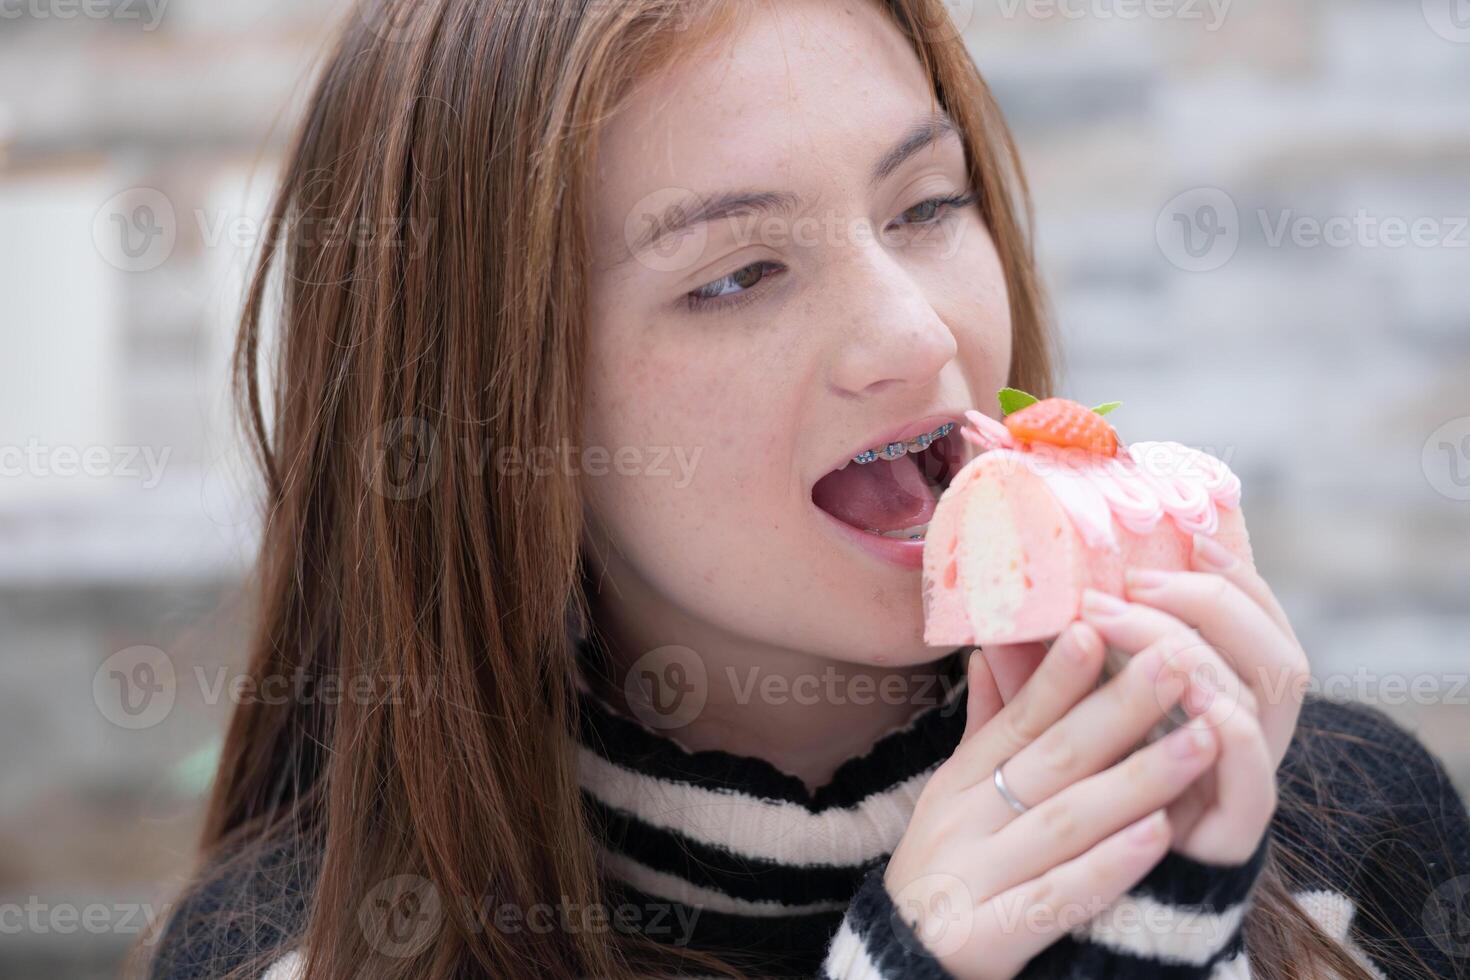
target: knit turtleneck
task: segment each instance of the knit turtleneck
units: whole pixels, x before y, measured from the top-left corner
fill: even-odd
[[[927,777],[953,752],[965,727],[966,693],[957,656],[935,702],[837,768],[829,782],[815,791],[763,759],[720,751],[689,751],[672,732],[652,729],[582,690],[578,755],[582,795],[597,836],[608,882],[611,925],[641,932],[654,941],[713,953],[753,976],[878,980],[951,977],[909,928],[885,890],[882,871],[904,833]],[[1270,853],[1295,904],[1375,978],[1464,976],[1470,947],[1458,916],[1470,883],[1470,820],[1439,759],[1378,708],[1309,697],[1277,776],[1280,805],[1257,851],[1241,866],[1206,865],[1170,851],[1135,887],[1032,958],[1019,980],[1122,978],[1251,980],[1243,923],[1259,896],[1258,877]],[[265,980],[300,980],[303,960],[298,947],[311,901],[313,857],[296,842],[276,865],[210,874],[175,907],[148,974],[161,980],[203,980],[260,957],[272,963]]]
[[[943,662],[942,693],[901,727],[882,736],[864,753],[841,763],[828,783],[815,790],[763,759],[716,750],[690,751],[672,731],[656,730],[615,710],[584,687],[581,692],[580,782],[601,846],[605,869],[619,896],[649,920],[660,910],[668,927],[654,937],[714,953],[756,975],[881,980],[950,976],[904,923],[884,887],[882,871],[904,832],[926,779],[952,754],[966,726],[963,650]],[[1301,844],[1298,814],[1281,811],[1252,856],[1238,867],[1202,863],[1171,851],[1132,890],[1029,961],[1021,979],[1106,977],[1247,980],[1251,974],[1241,928],[1269,850]],[[1437,760],[1374,709],[1309,698],[1302,714],[1302,732],[1283,763],[1280,778],[1299,782],[1327,760],[1306,745],[1307,734],[1322,731],[1366,735],[1403,751],[1442,810],[1445,832],[1459,850],[1456,861],[1470,871],[1470,825]],[[1358,942],[1373,942],[1374,927],[1354,920],[1361,903],[1370,904],[1376,917],[1385,896],[1355,892],[1360,884],[1322,867],[1320,876],[1292,882],[1298,904],[1374,976],[1396,975],[1369,957]],[[1390,778],[1364,754],[1335,765],[1373,768]],[[1402,914],[1396,922],[1413,934],[1418,923]],[[1430,964],[1445,952],[1423,943]]]
[[[618,713],[587,691],[582,692],[580,766],[583,795],[601,838],[606,869],[634,903],[651,907],[674,903],[690,910],[700,943],[772,970],[812,976],[828,941],[867,875],[894,851],[929,773],[954,749],[964,728],[964,692],[958,658],[950,658],[933,688],[932,704],[922,707],[908,723],[878,739],[869,750],[840,764],[829,782],[815,790],[763,759],[716,750],[689,751],[677,742],[677,732],[658,732]]]
[[[668,909],[667,920],[687,927],[676,939],[721,955],[763,975],[812,977],[824,969],[833,976],[890,976],[878,964],[892,960],[903,976],[944,976],[942,969],[896,915],[882,883],[881,869],[901,839],[926,780],[954,750],[966,726],[963,650],[941,662],[940,694],[901,727],[880,737],[869,750],[840,764],[830,781],[815,791],[763,759],[716,750],[690,751],[677,742],[677,731],[658,731],[618,712],[584,688],[581,694],[580,781],[601,840],[606,871],[628,904],[643,910]],[[1162,957],[1181,959],[1201,976],[1240,953],[1239,928],[1249,889],[1265,857],[1266,839],[1251,860],[1239,868],[1216,868],[1171,854],[1129,900],[1161,920],[1173,915],[1181,923],[1174,936],[1126,936],[1121,929],[1076,936],[1065,947],[1074,959],[1110,969],[1127,967],[1130,976],[1152,976]]]

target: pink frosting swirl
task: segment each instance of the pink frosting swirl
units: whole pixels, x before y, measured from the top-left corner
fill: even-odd
[[[1140,535],[1149,532],[1167,514],[1183,532],[1213,535],[1219,528],[1218,507],[1239,507],[1241,482],[1223,461],[1207,453],[1175,442],[1146,441],[1129,444],[1114,458],[1073,448],[1017,442],[1003,423],[972,409],[964,413],[971,425],[961,427],[961,435],[987,453],[1001,453],[1015,465],[1025,466],[1046,482],[1089,546],[1119,548],[1114,523]]]

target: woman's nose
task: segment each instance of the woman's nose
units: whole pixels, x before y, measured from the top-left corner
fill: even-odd
[[[834,350],[829,378],[832,385],[842,391],[856,394],[897,383],[922,384],[933,379],[957,353],[955,334],[930,303],[919,283],[895,260],[880,249],[872,249],[833,285],[834,296],[824,305],[830,317],[831,340]]]

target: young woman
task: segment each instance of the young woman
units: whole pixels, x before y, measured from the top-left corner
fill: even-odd
[[[1467,817],[1438,760],[1377,710],[1303,697],[1307,658],[1267,584],[1197,541],[1194,570],[1132,581],[1125,602],[1097,596],[1055,644],[945,652],[923,646],[916,544],[847,527],[867,503],[823,480],[862,449],[940,429],[1008,384],[1048,391],[1048,344],[1021,175],[1002,117],[938,0],[398,0],[356,18],[326,62],[284,176],[272,223],[287,232],[263,254],[244,317],[237,365],[268,491],[251,689],[294,691],[237,707],[212,794],[200,873],[151,953],[153,977],[342,978],[667,976],[1341,978],[1455,976],[1467,946],[1438,911],[1470,873]],[[1194,716],[1182,733],[1137,747],[1173,704]],[[1126,670],[1099,685],[1105,643],[1132,655]]]

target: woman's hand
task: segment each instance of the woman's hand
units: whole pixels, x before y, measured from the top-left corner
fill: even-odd
[[[1274,767],[1279,766],[1294,733],[1310,673],[1308,659],[1274,593],[1257,572],[1207,536],[1195,534],[1190,572],[1129,572],[1126,590],[1129,599],[1169,615],[1168,629],[1194,628],[1205,644],[1219,653],[1246,687],[1253,710],[1257,711]],[[1117,646],[1136,649],[1132,644],[1165,628],[1165,620],[1146,614],[1115,623],[1104,631],[1104,637]]]
[[[1162,650],[1167,662],[1190,676],[1184,707],[1194,716],[1214,699],[1224,699],[1217,732],[1222,742],[1221,759],[1208,778],[1201,780],[1169,808],[1175,851],[1205,862],[1235,864],[1250,856],[1277,805],[1275,774],[1295,730],[1308,671],[1307,658],[1270,587],[1252,568],[1203,535],[1196,535],[1191,571],[1168,572],[1129,570],[1126,591],[1132,602],[1124,603],[1094,594],[1084,605],[1084,617],[1110,644],[1129,653],[1151,649]]]
[[[1185,705],[1193,715],[1214,698],[1225,699],[1224,718],[1233,715],[1237,706],[1255,717],[1264,742],[1272,778],[1268,782],[1247,747],[1252,736],[1235,723],[1220,732],[1229,745],[1239,743],[1248,751],[1227,752],[1212,780],[1203,780],[1169,810],[1175,850],[1199,860],[1230,864],[1248,854],[1252,831],[1274,811],[1276,772],[1295,731],[1305,688],[1310,676],[1307,658],[1275,594],[1254,569],[1204,535],[1195,534],[1190,572],[1129,573],[1126,591],[1130,600],[1117,615],[1108,615],[1105,595],[1084,603],[1083,619],[1100,631],[1108,642],[1131,655],[1152,645],[1164,651],[1170,665],[1187,673],[1192,681]],[[1027,680],[1045,649],[1040,643],[987,647],[986,656],[1002,698],[1007,701]],[[1236,787],[1257,787],[1242,796]]]
[[[1142,879],[1163,857],[1172,838],[1165,812],[1220,757],[1216,732],[1231,722],[1227,698],[1216,697],[1203,715],[1163,739],[1128,754],[1185,691],[1185,676],[1167,671],[1162,648],[1132,658],[1125,669],[1098,688],[1105,647],[1095,628],[1079,621],[1064,631],[1014,698],[1003,699],[983,655],[976,653],[970,659],[967,727],[954,753],[927,781],[905,833],[885,870],[884,881],[897,909],[932,955],[961,980],[1013,978],[1032,957],[1096,914]],[[1017,814],[999,793],[992,776],[1000,763],[1009,790],[1031,808]],[[1249,712],[1240,712],[1234,726],[1243,727]]]
[[[1307,660],[1277,600],[1258,574],[1207,539],[1196,536],[1191,571],[1129,576],[1127,604],[1093,594],[1082,616],[1048,651],[1039,644],[986,648],[984,664],[971,663],[968,727],[953,757],[931,779],[884,877],[899,909],[932,952],[959,978],[1012,977],[1033,956],[1137,883],[1170,847],[1201,862],[1229,865],[1246,861],[1264,836],[1276,804],[1275,772],[1294,731],[1307,675]],[[1178,701],[1194,717],[1184,731],[1203,728],[1211,737],[1201,754],[1189,759],[1169,753],[1184,735],[1179,731],[1113,765]],[[1126,669],[1095,692],[1103,652],[1100,636],[1132,656]],[[1147,814],[1163,818],[1153,842],[1132,842],[1119,829]],[[1009,809],[990,779],[996,764],[1006,760],[1003,773],[1013,794],[1033,807],[1019,816]],[[1051,915],[1049,925],[1029,922],[1031,908],[1086,910],[1079,916]]]

